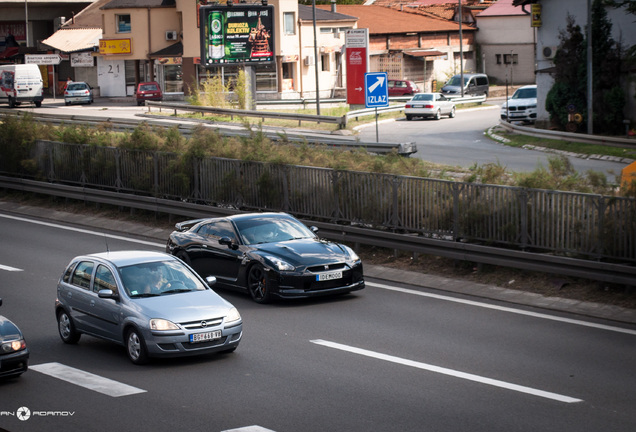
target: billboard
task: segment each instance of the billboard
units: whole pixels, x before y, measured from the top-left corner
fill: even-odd
[[[232,6],[213,5],[201,6],[199,10],[201,49],[201,63],[207,68],[229,65],[267,64],[275,62],[274,49],[274,7],[250,4],[237,4]]]

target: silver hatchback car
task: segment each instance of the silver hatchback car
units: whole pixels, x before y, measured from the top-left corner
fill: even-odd
[[[237,348],[242,336],[242,319],[237,309],[210,288],[215,281],[215,277],[210,277],[205,281],[179,259],[164,253],[144,251],[118,251],[79,256],[71,261],[58,282],[55,312],[60,336],[63,342],[71,344],[77,343],[83,333],[123,345],[130,360],[136,364],[146,363],[150,357],[186,356],[219,352],[232,352]]]
[[[66,87],[64,93],[64,97],[65,105],[69,105],[73,103],[83,103],[90,104],[94,102],[93,93],[91,86],[85,82],[70,82]]]

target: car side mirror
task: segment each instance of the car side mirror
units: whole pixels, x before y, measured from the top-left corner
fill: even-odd
[[[217,278],[213,276],[207,276],[205,279],[207,284],[211,287],[216,284],[217,280]]]
[[[238,245],[233,242],[229,237],[223,237],[219,239],[219,243],[222,245],[225,245],[231,249],[235,250],[238,249]]]
[[[105,298],[116,299],[119,297],[118,296],[113,290],[109,289],[103,289],[98,291],[98,297],[101,298]]]
[[[319,228],[315,226],[311,226],[310,229],[313,233],[317,233],[319,230]]]

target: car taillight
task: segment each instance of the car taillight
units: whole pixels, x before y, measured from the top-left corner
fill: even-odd
[[[412,105],[411,104],[407,104],[406,103],[405,108],[412,108]]]
[[[434,107],[434,105],[430,104],[426,105],[424,105],[424,108],[433,109]]]

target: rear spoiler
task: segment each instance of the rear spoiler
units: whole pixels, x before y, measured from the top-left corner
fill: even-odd
[[[207,219],[203,218],[201,219],[197,219],[189,220],[181,222],[175,224],[175,229],[180,232],[186,231],[190,229],[195,225]]]

